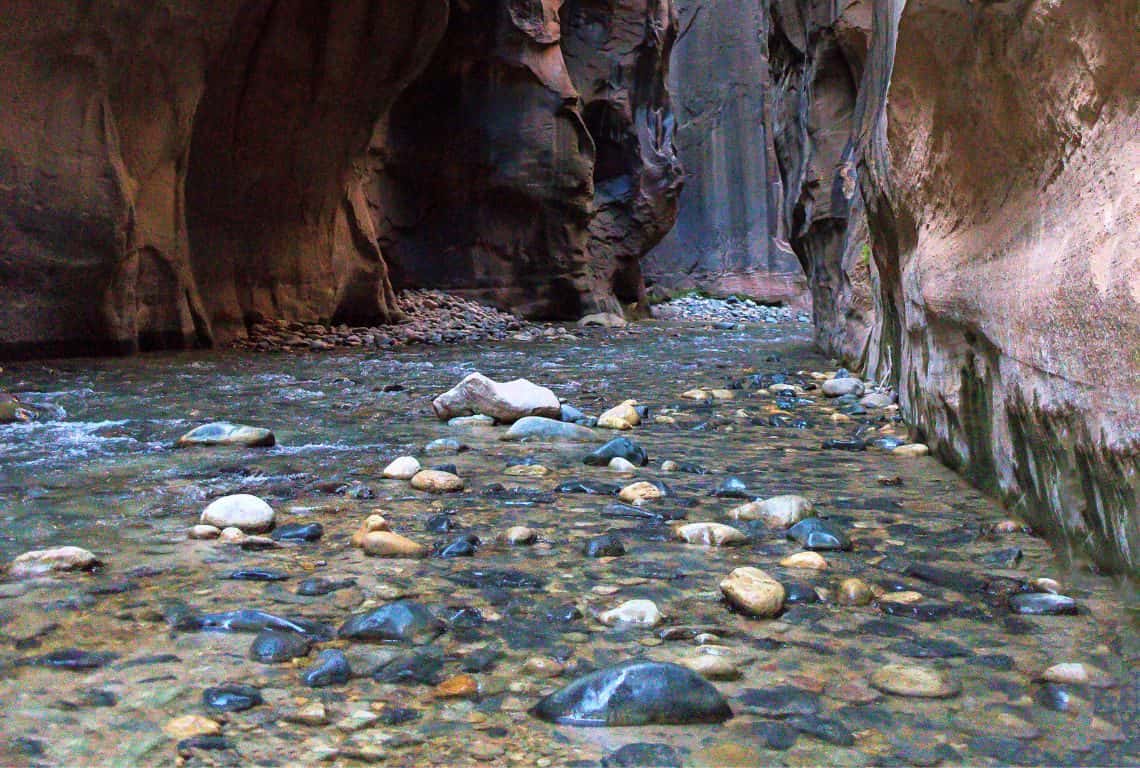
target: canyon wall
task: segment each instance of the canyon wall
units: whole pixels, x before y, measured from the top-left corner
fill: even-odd
[[[677,20],[671,0],[603,2],[548,0],[199,0],[187,3],[99,0],[89,3],[3,3],[0,57],[8,82],[0,100],[0,273],[7,296],[0,308],[0,357],[111,353],[225,343],[260,318],[359,323],[399,320],[393,291],[403,286],[442,287],[472,293],[529,316],[567,319],[644,300],[639,258],[672,226],[681,179],[666,79]]]
[[[875,39],[857,131],[862,185],[879,279],[878,341],[868,358],[869,370],[898,382],[903,410],[943,460],[1002,496],[1038,529],[1089,554],[1104,568],[1140,572],[1140,193],[1140,37],[1140,6],[1127,0],[1045,2],[953,3],[940,0],[876,3]]]

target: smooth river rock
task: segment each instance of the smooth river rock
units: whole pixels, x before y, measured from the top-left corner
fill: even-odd
[[[387,465],[382,473],[383,477],[390,479],[411,480],[422,468],[420,463],[416,458],[409,456],[403,456],[397,458]]]
[[[311,643],[309,639],[299,634],[266,629],[259,633],[254,639],[250,648],[249,655],[252,660],[267,664],[272,664],[288,662],[295,658],[307,656],[311,647]]]
[[[600,622],[608,626],[631,624],[654,627],[662,623],[663,617],[657,606],[653,601],[645,599],[630,600],[611,610],[604,612],[598,616]]]
[[[528,416],[515,422],[503,437],[502,440],[540,440],[578,442],[593,442],[598,438],[592,429],[575,424],[563,422],[544,417]]]
[[[428,547],[392,531],[379,530],[367,532],[361,539],[361,547],[366,555],[375,557],[398,558],[421,558],[426,556],[428,552]]]
[[[236,494],[222,497],[209,504],[201,514],[200,523],[214,526],[221,529],[235,527],[246,533],[261,533],[271,529],[275,521],[275,513],[271,506],[258,497],[248,494]]]
[[[612,726],[675,725],[722,722],[732,717],[732,711],[717,689],[698,674],[677,664],[642,661],[629,661],[596,671],[579,678],[560,690],[544,698],[530,710],[535,717],[560,724],[579,726]]]
[[[614,458],[622,458],[634,465],[640,467],[647,466],[649,459],[647,453],[641,445],[632,439],[624,437],[618,437],[609,441],[583,459],[583,463],[593,466],[608,466]]]
[[[421,604],[410,601],[395,601],[367,613],[354,616],[345,622],[338,631],[338,636],[343,639],[370,643],[399,642],[420,645],[429,643],[444,631],[446,625]]]
[[[712,522],[694,522],[674,528],[674,532],[677,538],[689,544],[718,547],[743,545],[749,541],[748,536],[736,528],[724,524]]]
[[[813,504],[807,499],[797,495],[782,495],[760,501],[756,501],[736,507],[728,512],[733,519],[747,521],[760,520],[769,526],[777,528],[787,528],[814,514]]]
[[[767,573],[757,568],[745,566],[734,569],[720,584],[720,590],[731,605],[742,613],[757,618],[770,618],[778,615],[782,608],[786,595],[785,588]]]
[[[503,423],[512,423],[524,417],[535,416],[557,419],[561,417],[561,406],[559,400],[551,390],[524,379],[518,379],[507,382],[497,382],[479,373],[473,373],[464,378],[453,388],[433,399],[432,408],[439,419],[445,421],[457,416],[478,415],[489,416]]]
[[[433,493],[451,493],[463,490],[464,480],[451,472],[429,469],[422,470],[412,477],[411,486],[417,490]]]
[[[905,697],[932,698],[947,698],[958,694],[960,687],[942,672],[931,668],[897,664],[889,664],[875,671],[870,678],[871,685],[882,692]]]
[[[73,546],[65,546],[51,549],[30,551],[17,556],[9,567],[8,576],[14,579],[34,578],[56,572],[62,572],[90,570],[100,565],[100,561],[88,550]]]
[[[327,649],[320,652],[315,662],[302,673],[302,682],[306,685],[312,687],[323,687],[346,684],[352,675],[352,670],[348,659],[344,652],[338,649]]]
[[[214,422],[200,426],[181,436],[176,443],[176,447],[209,446],[271,447],[276,444],[274,433],[268,429],[224,422]]]

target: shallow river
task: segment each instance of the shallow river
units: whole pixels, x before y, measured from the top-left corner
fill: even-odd
[[[1010,515],[931,458],[902,458],[879,451],[822,450],[824,440],[846,438],[862,425],[906,437],[881,411],[839,420],[815,389],[798,401],[776,400],[758,375],[828,370],[810,348],[806,325],[770,325],[723,331],[694,326],[640,324],[629,334],[568,341],[295,356],[218,353],[7,365],[0,382],[40,411],[35,424],[0,427],[0,553],[5,561],[26,550],[69,544],[93,550],[106,567],[50,580],[0,583],[0,765],[294,765],[298,764],[483,765],[1120,765],[1140,763],[1137,717],[1139,644],[1133,599],[1111,579],[1063,571],[1044,542],[1025,532],[991,532]],[[429,400],[475,370],[499,379],[527,376],[592,415],[629,397],[650,406],[650,419],[630,434],[648,450],[651,463],[631,478],[580,461],[596,445],[502,442],[503,428],[455,428],[433,418]],[[597,729],[550,725],[527,713],[540,698],[592,670],[634,658],[686,663],[717,656],[715,684],[735,715],[722,724]],[[253,633],[193,631],[190,616],[248,608],[337,627],[352,615],[400,599],[418,601],[446,623],[446,631],[427,645],[366,645],[339,639],[315,644],[308,659],[266,665],[249,659]],[[711,495],[730,476],[744,482],[749,498],[801,493],[850,536],[851,551],[825,551],[826,571],[783,567],[778,562],[802,548],[779,532],[735,522],[726,513],[744,501]],[[237,492],[257,494],[278,510],[277,524],[319,522],[325,531],[320,541],[260,551],[186,537],[210,499]],[[821,601],[788,604],[778,619],[752,620],[727,608],[717,584],[738,566],[755,566]],[[375,509],[398,531],[435,549],[469,533],[481,542],[473,556],[411,560],[367,558],[348,539]],[[279,446],[267,449],[173,449],[174,439],[194,426],[218,418],[271,427]],[[406,453],[428,464],[454,463],[467,485],[462,493],[434,497],[380,476],[388,461]],[[675,494],[631,512],[611,496],[553,492],[570,479],[624,485],[638,479],[663,480]],[[1036,577],[1054,577],[1079,606],[1078,615],[1014,615],[1008,599]],[[665,517],[736,524],[751,537],[743,547],[706,548],[676,541]],[[948,687],[940,699],[903,696],[870,683],[892,665],[931,671]],[[356,675],[346,684],[308,688],[300,675],[327,648],[344,648]],[[653,600],[665,618],[658,627],[604,626],[596,615],[635,597]],[[228,682],[256,687],[264,703],[221,715],[204,707],[203,690]],[[627,551],[620,557],[586,558],[585,540],[614,531]],[[188,734],[169,723],[188,714],[211,718],[217,734],[178,745]],[[837,584],[859,577],[878,597],[868,605],[840,604]],[[425,442],[453,436],[471,448],[455,456],[423,457]],[[732,387],[734,399],[697,402],[679,397],[692,387]],[[1044,683],[1047,668],[1078,662],[1087,681]],[[501,536],[515,524],[538,530],[534,546],[509,546]],[[342,584],[328,595],[297,594],[301,582],[317,575]],[[519,477],[504,470],[527,457],[553,470],[545,477]],[[267,569],[289,577],[272,583],[225,578],[240,569]],[[708,474],[660,471],[666,459],[700,465]],[[915,603],[880,598],[909,591]]]

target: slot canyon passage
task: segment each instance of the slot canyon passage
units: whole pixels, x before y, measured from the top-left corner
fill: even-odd
[[[458,765],[551,766],[906,765],[1140,765],[1140,614],[1135,586],[1140,564],[1140,6],[1128,0],[156,0],[0,2],[0,543],[0,765]]]

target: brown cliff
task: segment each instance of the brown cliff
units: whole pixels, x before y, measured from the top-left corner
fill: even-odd
[[[473,293],[532,316],[569,318],[642,298],[639,257],[671,227],[680,179],[665,81],[676,16],[669,0],[561,4],[561,0],[345,0],[257,0],[171,4],[145,0],[125,6],[103,0],[91,3],[4,4],[0,54],[8,81],[0,124],[0,272],[8,299],[0,308],[0,354],[7,356],[100,353],[209,344],[242,335],[249,322],[264,318],[366,322],[395,320],[393,287],[445,287]],[[625,186],[595,196],[595,142],[585,122],[598,114],[607,165]],[[587,19],[585,32],[571,22],[565,57],[559,10],[565,19]],[[590,79],[580,96],[573,74]]]

